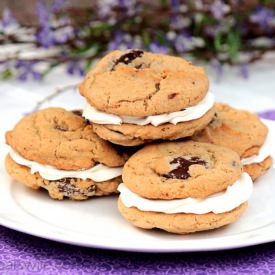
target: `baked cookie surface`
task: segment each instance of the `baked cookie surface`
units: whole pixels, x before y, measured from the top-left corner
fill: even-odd
[[[201,118],[189,121],[177,123],[176,125],[169,123],[162,124],[158,126],[149,125],[145,125],[123,124],[119,125],[101,124],[93,124],[93,128],[96,134],[102,138],[116,144],[127,146],[131,146],[138,145],[150,142],[150,141],[163,139],[164,140],[175,140],[180,138],[192,136],[196,132],[203,128],[210,122],[213,117],[214,113],[214,108],[212,108]]]
[[[239,154],[242,159],[248,158],[259,154],[262,147],[266,140],[268,133],[268,129],[258,116],[250,112],[233,108],[228,105],[221,103],[215,103],[215,116],[209,125],[204,129],[193,136],[191,140],[210,143],[223,146],[230,148]],[[266,156],[263,161],[244,165],[244,170],[249,173],[253,180],[255,180],[266,172],[272,166],[272,159],[270,156]]]
[[[242,173],[242,166],[238,154],[227,148],[210,144],[189,141],[187,142],[170,142],[148,145],[130,157],[123,169],[122,178],[125,185],[133,192],[143,197],[150,199],[157,199],[168,200],[180,198],[204,198],[212,194],[222,191],[239,179]]]
[[[179,111],[187,107],[195,105],[203,99],[207,93],[209,84],[207,76],[202,68],[194,66],[189,62],[181,58],[146,52],[139,50],[132,50],[128,51],[115,51],[110,53],[97,63],[96,67],[90,71],[80,86],[80,92],[92,106],[101,111],[112,114],[131,116],[147,116]]]
[[[6,133],[6,143],[12,147],[15,151],[25,158],[29,160],[35,161],[41,164],[50,165],[63,170],[72,170],[87,169],[96,165],[96,163],[101,163],[107,166],[112,167],[122,166],[125,162],[125,158],[119,154],[112,146],[112,145],[98,137],[93,131],[92,126],[84,119],[79,115],[61,108],[48,108],[31,114],[20,120],[12,130]]]
[[[243,213],[247,207],[247,203],[242,204],[236,208],[228,212],[218,214],[210,213],[198,215],[196,214],[187,214],[183,213],[171,214],[167,214],[158,212],[146,211],[142,211],[134,207],[126,207],[119,198],[118,205],[119,210],[123,217],[135,226],[145,229],[152,229],[156,228],[164,230],[168,232],[179,234],[186,234],[201,231],[209,230],[221,227],[236,221]]]
[[[243,158],[249,157],[258,153],[260,148],[264,143],[268,133],[268,129],[261,121],[258,116],[250,112],[233,108],[226,104],[220,103],[215,103],[215,110],[216,113],[211,123],[203,130],[195,135],[192,139],[201,142],[205,142],[228,147],[239,154]]]
[[[113,179],[101,182],[95,182],[89,179],[85,180],[80,179],[76,178],[65,178],[58,180],[47,180],[42,178],[39,173],[31,174],[29,168],[25,166],[20,165],[13,161],[9,154],[6,158],[5,163],[6,169],[12,178],[13,178],[24,185],[33,189],[37,189],[42,188],[47,190],[51,198],[59,200],[63,200],[66,196],[67,197],[74,200],[85,200],[90,197],[97,196],[104,196],[113,194],[117,193],[117,188],[121,181],[121,176],[117,177]]]
[[[268,169],[272,166],[273,161],[272,157],[268,156],[270,157],[265,158],[262,162],[258,163],[254,163],[246,165],[244,165],[244,171],[248,173],[254,182],[257,178],[258,178],[266,173]]]

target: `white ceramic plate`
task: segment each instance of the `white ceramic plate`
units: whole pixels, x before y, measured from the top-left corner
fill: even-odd
[[[275,168],[272,169],[255,184],[255,190],[247,210],[240,220],[233,224],[217,230],[206,232],[181,236],[153,230],[149,231],[138,229],[132,226],[121,217],[117,209],[116,203],[117,197],[95,198],[81,202],[67,200],[61,201],[55,201],[49,198],[45,191],[33,191],[18,183],[11,180],[4,169],[3,161],[8,149],[4,142],[4,131],[12,126],[20,117],[13,112],[0,112],[1,137],[0,150],[1,163],[0,168],[0,224],[13,229],[33,235],[60,242],[83,246],[119,250],[147,252],[177,252],[218,250],[235,248],[275,241],[275,202],[274,198],[275,188],[274,180],[275,176]],[[267,121],[271,134],[275,136],[275,122]],[[272,151],[275,156],[275,138]]]

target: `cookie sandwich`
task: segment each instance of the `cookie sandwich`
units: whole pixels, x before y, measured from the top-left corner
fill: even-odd
[[[195,66],[182,58],[146,52],[139,50],[131,50],[127,51],[113,51],[103,58],[87,75],[79,88],[80,92],[88,101],[83,111],[83,116],[92,122],[94,130],[100,137],[113,143],[128,146],[143,144],[153,140],[173,140],[193,135],[197,131],[204,128],[211,120],[214,114],[214,95],[208,92],[209,81],[203,69]]]
[[[272,157],[270,156],[271,146],[271,139],[268,135],[268,129],[265,124],[261,121],[257,115],[250,112],[233,108],[226,104],[218,103],[214,106],[216,112],[214,118],[207,127],[192,137],[192,140],[211,143],[228,147],[238,153],[244,166],[244,171],[250,174],[253,180],[255,180],[266,172],[272,166]]]
[[[228,148],[210,144],[190,141],[186,141],[147,145],[128,159],[124,167],[122,176],[123,182],[118,188],[120,192],[118,207],[123,217],[135,226],[146,229],[158,228],[172,233],[183,234],[218,228],[236,221],[242,215],[246,208],[248,199],[252,195],[253,184],[249,175],[243,172],[240,159],[237,153]]]
[[[10,147],[10,151],[6,158],[6,168],[11,177],[29,187],[35,189],[43,188],[47,190],[51,198],[61,200],[65,197],[76,200],[84,200],[93,196],[100,196],[112,194],[117,192],[117,187],[121,180],[122,167],[125,162],[125,157],[117,152],[110,143],[100,138],[94,133],[91,125],[76,112],[67,111],[61,108],[48,108],[31,114],[21,119],[12,130],[6,133],[6,142]]]

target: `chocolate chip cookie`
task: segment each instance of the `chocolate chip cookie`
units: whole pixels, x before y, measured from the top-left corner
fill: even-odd
[[[6,133],[6,142],[11,148],[10,152],[6,159],[6,168],[9,174],[18,181],[34,189],[41,187],[47,189],[51,197],[57,199],[63,199],[64,196],[77,200],[85,199],[91,196],[98,195],[105,195],[117,192],[117,186],[121,180],[121,171],[127,157],[126,154],[119,152],[109,143],[101,139],[94,133],[91,125],[76,112],[67,111],[61,108],[48,108],[31,114],[20,120],[12,130]]]
[[[79,88],[80,92],[87,100],[87,105],[84,109],[83,116],[94,124],[94,131],[103,139],[126,146],[132,146],[150,142],[157,139],[172,140],[193,135],[197,131],[205,127],[212,119],[214,112],[214,96],[208,92],[208,79],[203,69],[195,66],[182,58],[146,52],[139,50],[131,50],[129,51],[115,51],[110,53],[99,62],[94,69],[89,72]]]
[[[264,148],[268,133],[268,129],[260,119],[258,116],[250,112],[233,108],[226,104],[220,103],[216,103],[215,108],[215,116],[209,125],[204,129],[193,136],[192,139],[196,141],[205,142],[224,146],[230,148],[239,154],[244,164],[244,170],[249,173],[253,180],[257,179],[261,175],[271,167],[272,163],[272,159],[268,152],[268,148]],[[254,156],[258,158],[253,158]]]
[[[181,58],[160,54],[145,52],[138,50],[132,50],[128,51],[114,51],[110,53],[97,63],[96,67],[89,72],[80,86],[80,92],[92,106],[101,111],[112,114],[127,116],[138,116],[140,117],[175,112],[191,106],[195,105],[203,99],[207,93],[209,84],[207,76],[202,68],[194,66],[189,62]]]
[[[124,167],[122,178],[125,185],[132,191],[144,197],[151,199],[164,199],[168,200],[182,198],[203,198],[215,193],[220,192],[224,190],[238,179],[242,173],[242,166],[238,154],[227,148],[210,144],[188,141],[190,142],[174,142],[148,145],[129,158]]]
[[[124,167],[122,176],[123,182],[118,188],[120,195],[118,202],[118,208],[123,217],[135,226],[147,229],[158,228],[173,233],[182,234],[213,229],[226,225],[235,221],[242,215],[246,208],[248,200],[252,193],[253,185],[251,178],[247,173],[243,173],[240,159],[237,153],[228,148],[210,144],[189,141],[185,142],[176,142],[148,145],[129,158]]]

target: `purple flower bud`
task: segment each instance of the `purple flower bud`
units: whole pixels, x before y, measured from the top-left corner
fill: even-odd
[[[40,73],[36,71],[32,71],[32,75],[34,79],[38,81],[42,79],[42,77],[41,73]]]
[[[72,75],[77,75],[84,76],[85,71],[84,70],[81,63],[77,60],[75,60],[70,62],[69,61],[67,68],[67,72]]]
[[[24,72],[20,74],[19,73],[18,79],[22,81],[26,81],[27,79],[27,74],[28,73]]]
[[[123,50],[124,50],[132,48],[138,49],[136,48],[142,48],[142,44],[140,39],[138,38],[140,37],[134,37],[127,33],[121,32],[122,31],[118,31],[116,32],[115,32],[114,36],[110,41],[108,44],[108,50],[110,51],[118,49]]]
[[[46,48],[50,48],[49,47],[54,45],[55,43],[54,35],[50,27],[44,26],[36,35],[37,42],[41,45]]]
[[[267,28],[269,29],[271,27],[271,23],[274,19],[275,21],[275,15],[274,10],[269,9],[265,7],[257,7],[257,8],[250,16],[251,23],[252,22],[257,24],[264,29]]]
[[[1,22],[3,27],[4,28],[15,22],[16,22],[16,21],[11,12],[10,9],[6,8],[3,11],[2,18]]]
[[[213,4],[210,5],[210,10],[215,19],[219,20],[223,18],[225,14],[229,11],[229,6],[225,5],[222,1],[218,0],[215,0]]]
[[[179,5],[180,7],[179,2],[178,0],[170,0],[170,2],[172,10],[177,11],[179,10]]]
[[[62,28],[56,30],[53,35],[54,37],[54,42],[58,44],[64,44],[69,40],[74,37],[74,29],[70,26],[66,26]]]
[[[105,18],[112,15],[112,12],[114,8],[120,8],[120,10],[124,10],[125,15],[130,16],[134,15],[136,12],[136,0],[97,0],[98,13],[100,17]]]
[[[55,0],[54,2],[53,0],[53,4],[52,2],[51,8],[50,8],[53,13],[59,12],[63,8],[65,4],[65,0]]]
[[[149,50],[152,52],[159,53],[168,54],[170,50],[169,48],[163,45],[162,45],[158,42],[152,42],[149,46]]]
[[[36,61],[18,60],[17,60],[15,64],[15,66],[18,70],[18,79],[22,81],[25,81],[30,77],[36,80],[40,80],[42,78],[41,73],[37,72],[34,67],[37,63]]]
[[[248,66],[247,64],[244,64],[240,65],[240,72],[241,76],[245,79],[248,79],[249,77],[249,73]]]
[[[50,25],[50,13],[47,6],[45,5],[44,1],[39,0],[37,3],[36,9],[39,22],[41,26]]]
[[[174,45],[178,53],[183,53],[187,51],[189,49],[192,38],[186,31],[184,31],[182,32],[176,36],[174,41]]]
[[[37,4],[37,11],[38,19],[40,24],[40,28],[36,34],[36,38],[38,43],[44,47],[47,48],[55,44],[54,37],[53,33],[51,29],[50,14],[50,12],[48,8],[45,4],[44,1],[38,1]]]

